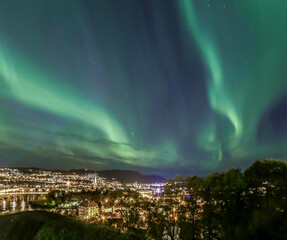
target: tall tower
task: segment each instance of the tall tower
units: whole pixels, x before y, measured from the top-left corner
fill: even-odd
[[[94,185],[94,188],[97,188],[98,186],[97,175],[95,171]]]

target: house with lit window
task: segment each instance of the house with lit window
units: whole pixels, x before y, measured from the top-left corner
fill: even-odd
[[[78,209],[79,217],[83,219],[89,219],[96,216],[99,212],[99,208],[97,203],[93,201],[90,201],[86,200],[84,201],[83,201],[79,204]]]

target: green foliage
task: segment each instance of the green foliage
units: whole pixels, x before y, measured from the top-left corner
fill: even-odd
[[[256,160],[250,167],[245,170],[244,175],[249,185],[250,186],[255,187],[262,186],[263,183],[275,186],[278,186],[287,187],[287,165],[285,162],[278,160],[270,159],[266,159],[263,161]]]
[[[43,226],[38,232],[34,239],[37,240],[76,240],[81,239],[74,234],[76,233],[71,233],[66,229],[64,228],[59,230],[54,227],[50,226]]]
[[[283,240],[287,239],[287,219],[285,214],[281,212],[275,211],[266,210],[262,209],[263,210],[256,210],[252,212],[252,214],[248,220],[248,226],[240,225],[238,224],[237,228],[235,232],[236,239],[240,240],[241,239],[252,239],[257,240],[266,239],[279,240]]]
[[[203,180],[198,176],[189,176],[185,178],[185,187],[188,189],[193,191],[194,192],[198,192],[202,186],[203,182]]]
[[[185,178],[185,188],[189,190],[191,197],[185,200],[184,211],[178,211],[180,221],[177,223],[180,228],[180,239],[223,239],[230,240],[253,239],[287,239],[287,172],[287,165],[285,162],[272,159],[268,159],[263,161],[256,161],[242,174],[241,169],[231,169],[226,172],[216,172],[209,175],[203,180],[197,176],[189,176]],[[174,189],[178,186],[172,186]],[[190,214],[186,217],[186,213]]]
[[[184,179],[181,175],[177,174],[176,176],[175,174],[173,181],[174,179],[174,183],[175,182],[183,183],[184,181]]]
[[[139,239],[143,239],[144,238],[134,233],[122,234],[119,230],[105,226],[102,226],[94,224],[88,224],[81,221],[72,219],[58,214],[47,212],[38,212],[27,212],[21,213],[5,216],[0,216],[0,224],[5,221],[6,218],[14,219],[13,222],[9,221],[12,225],[8,232],[6,233],[7,237],[7,240],[45,240],[78,240],[101,239],[105,240],[107,239],[111,240],[115,239],[119,240],[132,239],[136,240]]]
[[[247,185],[243,176],[240,169],[230,169],[228,172],[224,173],[225,172],[220,173],[216,172],[209,175],[208,175],[204,181],[203,185],[205,189],[210,189],[214,191],[223,191],[235,189],[243,189],[247,187]]]

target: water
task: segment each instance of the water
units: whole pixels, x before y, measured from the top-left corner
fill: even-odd
[[[46,195],[36,194],[21,194],[17,195],[1,195],[0,198],[0,214],[14,213],[24,211],[29,211],[34,210],[31,206],[31,202],[40,198],[42,198]]]

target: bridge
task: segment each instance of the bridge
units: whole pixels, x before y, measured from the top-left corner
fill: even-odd
[[[21,195],[44,195],[49,193],[47,192],[0,192],[0,196],[6,196]]]

